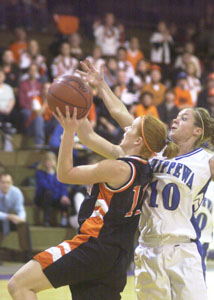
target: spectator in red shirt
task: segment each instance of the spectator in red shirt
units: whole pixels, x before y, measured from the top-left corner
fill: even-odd
[[[31,64],[28,71],[29,77],[28,79],[20,83],[19,90],[19,106],[21,110],[20,117],[20,128],[19,128],[21,131],[26,133],[26,128],[25,126],[28,119],[31,113],[31,107],[33,98],[41,95],[41,88],[42,88],[41,84],[38,80],[37,78],[38,70],[38,66],[35,64]]]

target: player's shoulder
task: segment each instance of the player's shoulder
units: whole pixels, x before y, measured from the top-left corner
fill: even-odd
[[[182,159],[190,161],[193,160],[193,161],[197,160],[202,162],[205,163],[205,158],[208,162],[210,160],[213,155],[213,154],[207,151],[208,150],[200,147],[189,152],[175,157],[174,159],[177,160],[182,160]]]
[[[139,156],[138,156],[132,155],[134,156],[128,156],[120,158],[118,158],[118,160],[122,160],[126,162],[131,162],[135,163],[139,164],[137,163],[144,165],[148,165],[148,161]]]

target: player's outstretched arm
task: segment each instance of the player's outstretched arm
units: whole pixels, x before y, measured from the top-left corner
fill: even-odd
[[[97,71],[90,61],[86,59],[84,62],[80,62],[81,65],[84,72],[80,71],[78,71],[79,74],[85,78],[88,82],[88,83],[97,87],[99,91],[99,93],[103,100],[108,110],[111,115],[123,129],[127,126],[131,125],[133,121],[133,118],[125,106],[121,101],[111,90],[107,84],[104,79],[104,65],[101,66],[100,72]]]
[[[56,111],[58,112],[53,114],[62,126],[64,130],[59,150],[57,172],[58,180],[64,183],[71,184],[92,184],[102,182],[107,182],[113,187],[117,188],[126,183],[130,176],[131,172],[130,166],[126,163],[122,161],[110,160],[105,160],[93,165],[80,166],[74,167],[73,164],[73,151],[74,139],[75,133],[78,127],[83,120],[76,120],[77,112],[75,108],[72,117],[70,117],[69,107],[66,107],[66,117],[65,118],[57,107]]]
[[[93,151],[97,153],[106,158],[113,159],[117,158],[124,155],[124,153],[121,147],[117,145],[115,145],[111,143],[97,134],[93,129],[88,119],[85,119],[79,126],[77,130],[77,133],[80,140],[82,144],[83,144]]]

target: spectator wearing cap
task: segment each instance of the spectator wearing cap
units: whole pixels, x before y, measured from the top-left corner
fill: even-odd
[[[163,102],[166,89],[166,87],[165,85],[161,83],[161,77],[162,79],[160,67],[157,65],[153,65],[151,68],[151,82],[147,84],[143,87],[142,92],[146,92],[145,91],[152,93],[150,94],[153,94],[153,103],[154,105],[158,105],[162,103]]]
[[[187,89],[187,74],[184,72],[179,72],[177,76],[177,81],[175,89],[174,88],[175,94],[175,105],[181,110],[185,108],[192,107],[193,105],[193,103],[190,92]]]
[[[214,88],[210,88],[208,91],[207,100],[207,109],[212,117],[214,117]]]
[[[214,73],[210,73],[207,78],[207,82],[205,88],[202,89],[198,96],[197,103],[197,107],[202,107],[208,109],[208,104],[207,100],[208,92],[211,88],[214,88]]]

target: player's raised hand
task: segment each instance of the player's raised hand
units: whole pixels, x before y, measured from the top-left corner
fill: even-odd
[[[80,62],[80,64],[82,68],[83,71],[77,70],[77,73],[83,78],[91,85],[96,87],[104,81],[104,64],[101,65],[100,70],[101,71],[96,70],[93,64],[87,59],[84,59],[86,60]]]
[[[77,129],[80,125],[87,117],[87,115],[81,119],[77,119],[77,109],[78,108],[74,107],[72,116],[70,115],[70,111],[68,106],[66,106],[65,109],[65,117],[62,113],[59,108],[58,106],[56,109],[56,113],[53,112],[54,117],[56,118],[61,125],[63,127],[64,131],[75,131],[75,133]]]

